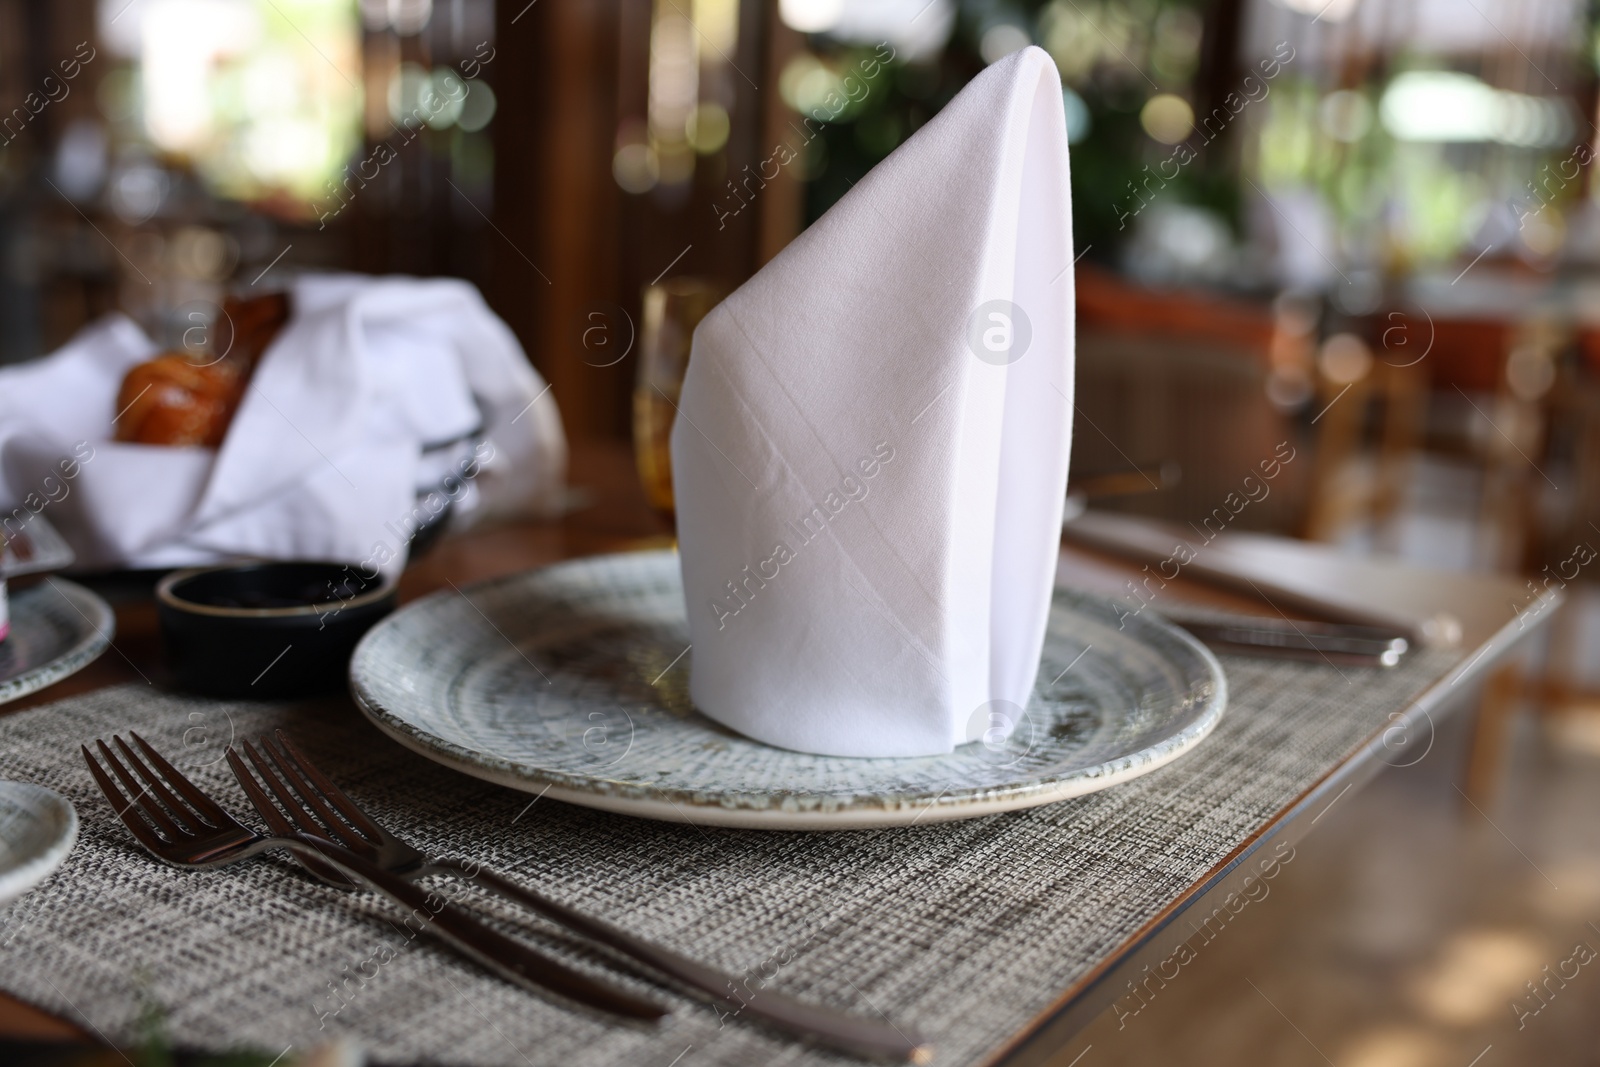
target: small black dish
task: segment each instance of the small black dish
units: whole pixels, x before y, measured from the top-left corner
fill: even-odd
[[[160,627],[177,684],[185,689],[214,697],[288,698],[342,691],[350,657],[362,634],[397,605],[396,581],[382,577],[366,578],[357,568],[336,563],[290,561],[231,564],[179,571],[166,576],[156,587]]]

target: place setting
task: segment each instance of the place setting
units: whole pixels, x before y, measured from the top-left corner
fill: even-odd
[[[1504,579],[1461,579],[1227,525],[1246,505],[1231,489],[1196,523],[1163,522],[1217,475],[1204,464],[1104,459],[1079,334],[1110,300],[1088,272],[1072,172],[1081,106],[1054,51],[1024,40],[988,55],[815,212],[782,184],[851,161],[837,140],[794,155],[798,171],[728,181],[746,196],[716,215],[750,246],[750,270],[640,273],[637,307],[594,300],[570,323],[538,322],[582,275],[571,262],[544,270],[489,222],[541,295],[508,297],[500,276],[361,272],[311,235],[349,206],[360,237],[405,185],[367,178],[337,210],[293,208],[292,180],[261,193],[308,248],[282,266],[231,229],[216,247],[189,229],[170,237],[174,291],[208,297],[90,319],[41,358],[0,366],[0,1054],[31,1065],[101,1060],[266,1066],[884,1063],[1066,1066],[1081,1034],[1190,935],[1294,860],[1296,844],[1356,784],[1427,758],[1444,715],[1506,657],[1555,592],[1503,619]],[[493,49],[430,76],[396,50],[384,112],[449,165],[465,219],[489,167],[475,135]],[[662,211],[747,119],[706,98],[673,118],[619,127],[608,181]],[[1276,444],[1240,430],[1251,512],[1308,467],[1309,412]],[[866,92],[901,93],[922,68],[887,45],[849,67]],[[753,222],[780,204],[809,215],[779,243]],[[875,113],[840,81],[840,108],[869,144]],[[822,85],[821,67],[769,80],[786,101]],[[651,108],[673,99],[670,64],[649,70]],[[196,162],[195,182],[234,173]]]
[[[432,594],[395,611],[394,565],[219,564],[171,573],[155,589],[173,685],[217,698],[293,697],[341,688],[388,739],[450,769],[544,798],[640,818],[721,827],[813,833],[946,823],[1046,804],[1114,786],[1181,757],[1213,731],[1228,702],[1218,660],[1195,638],[1154,616],[1122,626],[1107,603],[1055,588],[1055,538],[1063,505],[1071,415],[1070,285],[1050,294],[1042,267],[1069,252],[1065,144],[1059,113],[1049,61],[1033,51],[993,68],[857,192],[700,324],[684,377],[668,383],[678,415],[667,460],[680,540],[674,549],[596,556]],[[554,900],[465,858],[432,859],[375,822],[280,731],[254,742],[229,730],[224,756],[267,832],[252,829],[154,745],[135,731],[83,740],[80,754],[104,800],[86,818],[117,817],[152,858],[182,868],[217,868],[283,849],[319,881],[378,894],[429,919],[428,933],[507,982],[606,1014],[653,1023],[670,1011],[663,1003],[575,970],[449,905],[430,915],[419,877],[462,876],[727,1011],[735,977]],[[873,318],[915,292],[860,292],[830,320],[773,301],[795,287],[828,304],[832,265],[880,242],[881,216],[903,214],[900,189],[959,145],[995,160],[940,195],[970,233],[893,251],[907,262],[937,256],[920,285],[959,283],[978,305],[1004,307],[1033,333],[1007,353],[974,346],[961,309],[905,324],[895,358],[861,362]],[[296,339],[316,353],[326,303],[346,300],[376,358],[396,359],[384,339],[399,308],[381,287],[307,281],[272,305],[234,304],[216,366],[248,378],[220,452],[202,494],[216,500],[246,483],[268,386]],[[770,991],[741,1004],[741,1019],[817,1045],[878,1059],[930,1062],[934,1045],[915,1028]],[[136,563],[227,536],[332,547],[352,530],[283,527],[274,509],[206,525],[203,503],[192,534],[142,549]],[[17,891],[72,847],[73,807],[53,810],[35,800],[11,837],[56,840],[23,856]],[[793,314],[808,317],[805,351],[825,350],[855,389],[828,389],[816,369],[782,380]],[[113,627],[98,599],[98,647],[58,652],[37,669],[62,672],[110,643]],[[36,659],[32,597],[18,600],[17,632],[3,647]],[[166,414],[140,409],[139,364],[120,386],[148,434]],[[905,411],[910,383],[941,382],[946,400]],[[461,440],[501,448],[510,423],[491,418]],[[154,458],[105,447],[84,475]],[[492,374],[467,362],[473,410]],[[342,471],[307,459],[312,492]],[[998,224],[977,208],[995,195],[1009,204]],[[915,433],[894,445],[871,439],[885,425]],[[838,451],[820,449],[815,427],[828,426]],[[50,586],[69,606],[72,585]],[[743,484],[743,466],[766,484]]]

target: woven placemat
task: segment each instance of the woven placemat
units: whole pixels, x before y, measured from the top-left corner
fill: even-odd
[[[552,1067],[847,1063],[849,1059],[802,1047],[690,999],[669,997],[675,1013],[656,1028],[615,1023],[520,991],[397,926],[381,901],[315,884],[277,856],[214,872],[175,871],[140,852],[86,774],[78,744],[134,728],[253,825],[260,825],[220,756],[227,742],[284,727],[355,799],[425,851],[470,855],[572,904],[736,974],[846,1009],[917,1022],[937,1043],[937,1064],[978,1064],[1023,1028],[1069,986],[1312,784],[1455,661],[1454,653],[1419,653],[1391,672],[1227,658],[1231,705],[1214,735],[1191,754],[1130,784],[1028,811],[940,825],[820,834],[741,831],[635,820],[532,797],[444,770],[386,740],[344,700],[299,705],[216,703],[131,684],[0,718],[0,777],[43,783],[72,799],[83,821],[79,844],[61,871],[0,915],[0,988],[118,1043],[136,1041],[142,1015],[158,1009],[174,1045],[202,1050],[304,1048],[335,1036],[356,1040],[381,1062]],[[595,961],[552,929],[533,935],[583,965]]]

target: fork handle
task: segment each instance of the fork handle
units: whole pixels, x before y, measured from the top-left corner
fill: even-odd
[[[414,916],[424,917],[424,928],[472,959],[515,984],[536,991],[550,991],[591,1007],[638,1019],[655,1021],[668,1013],[665,1007],[596,981],[473,918],[470,914],[442,903],[435,907],[429,902],[439,900],[432,893],[378,867],[346,848],[308,834],[266,838],[267,847],[284,847],[301,858],[320,859],[385,896]]]
[[[435,870],[461,875],[502,896],[671,977],[725,1006],[721,1019],[747,1014],[804,1039],[857,1055],[922,1064],[930,1061],[933,1049],[913,1028],[862,1018],[761,988],[752,991],[746,981],[742,996],[738,990],[739,979],[560,904],[480,866],[455,859],[438,859],[429,866]]]

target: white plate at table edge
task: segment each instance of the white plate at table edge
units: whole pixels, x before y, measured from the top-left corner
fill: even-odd
[[[79,827],[77,815],[71,803],[53,790],[29,783],[0,780],[0,798],[9,793],[20,793],[32,800],[32,810],[54,816],[55,835],[32,855],[23,855],[14,867],[5,866],[3,857],[11,854],[11,847],[0,841],[7,851],[0,855],[0,909],[5,907],[36,886],[57,869],[70,853],[76,841]],[[26,806],[30,801],[21,800],[18,806]]]
[[[556,774],[526,765],[510,770],[484,764],[441,738],[433,745],[396,724],[405,720],[364,693],[355,667],[368,640],[421,600],[386,618],[369,631],[351,659],[350,694],[363,715],[385,735],[435,764],[522,792],[599,810],[672,823],[746,829],[817,831],[883,828],[969,819],[1030,808],[1096,792],[1154,771],[1191,751],[1213,731],[1227,706],[1227,683],[1222,667],[1208,647],[1181,628],[1153,614],[1135,620],[1136,627],[1158,630],[1182,644],[1203,663],[1213,687],[1204,716],[1184,729],[1146,747],[1102,764],[1076,769],[1069,778],[1024,780],[971,797],[945,794],[924,796],[915,805],[898,798],[892,805],[861,803],[824,810],[795,811],[779,807],[738,807],[696,797],[691,792],[656,789],[662,799],[619,794],[562,783]],[[587,564],[645,553],[619,553],[581,558],[487,580],[455,591],[461,595],[552,569]],[[1084,600],[1100,600],[1083,593],[1074,594]]]

